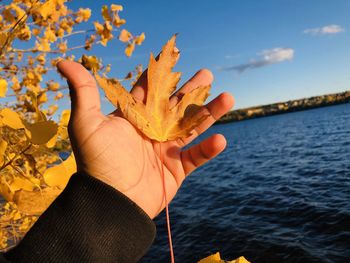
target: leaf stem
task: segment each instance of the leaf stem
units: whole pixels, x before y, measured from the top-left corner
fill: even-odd
[[[161,163],[161,172],[162,176],[163,192],[165,205],[166,213],[166,219],[168,235],[169,249],[170,251],[171,263],[175,263],[173,247],[172,242],[171,230],[170,221],[169,210],[166,192],[165,176],[164,171],[164,159],[162,153],[162,146],[161,148],[162,142],[159,142],[160,159]]]

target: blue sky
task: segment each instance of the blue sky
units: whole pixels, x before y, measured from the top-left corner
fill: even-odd
[[[94,13],[91,21],[97,20],[102,5],[114,3],[123,5],[125,10],[119,14],[127,20],[126,28],[136,34],[145,32],[146,39],[143,45],[138,47],[131,58],[127,58],[123,55],[122,46],[116,41],[111,43],[105,48],[94,48],[91,53],[102,57],[103,62],[112,64],[113,71],[109,74],[115,77],[122,77],[138,64],[147,65],[150,52],[158,52],[166,41],[175,33],[179,33],[176,44],[181,51],[181,57],[175,69],[183,73],[182,83],[200,68],[208,68],[214,73],[215,79],[213,84],[211,99],[221,92],[228,91],[234,95],[236,102],[235,108],[239,108],[342,91],[350,89],[350,1],[344,0],[298,0],[256,0],[184,1],[137,0],[117,1],[89,1],[74,1],[69,5],[74,9],[81,7],[90,7]]]

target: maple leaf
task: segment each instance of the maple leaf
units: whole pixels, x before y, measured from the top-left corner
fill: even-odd
[[[176,89],[176,86],[180,79],[181,72],[172,72],[172,69],[176,63],[179,53],[175,48],[175,44],[176,36],[174,35],[163,48],[158,60],[151,53],[147,76],[148,86],[147,95],[145,104],[135,98],[116,80],[112,79],[108,79],[95,75],[98,82],[113,105],[120,109],[126,119],[130,121],[135,126],[145,135],[151,139],[161,142],[175,139],[188,137],[196,126],[205,120],[209,115],[197,114],[200,107],[209,95],[210,85],[198,87],[190,92],[184,94],[182,98],[177,105],[171,108],[169,101],[170,97]]]

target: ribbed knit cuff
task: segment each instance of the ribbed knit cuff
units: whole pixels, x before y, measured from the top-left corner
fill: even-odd
[[[154,223],[142,209],[124,195],[108,185],[86,174],[78,173],[72,176],[66,188],[38,220],[17,247],[4,254],[5,258],[13,262],[128,262],[137,262],[146,252],[152,243],[156,232]]]

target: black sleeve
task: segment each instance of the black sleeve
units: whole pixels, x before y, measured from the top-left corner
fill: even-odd
[[[38,263],[44,262],[137,262],[146,252],[152,243],[155,236],[155,226],[153,222],[142,209],[121,193],[110,186],[86,174],[77,173],[73,175],[64,191],[43,214],[25,236],[18,246],[2,255],[11,262],[34,262]]]

